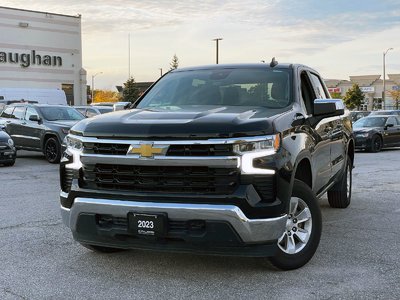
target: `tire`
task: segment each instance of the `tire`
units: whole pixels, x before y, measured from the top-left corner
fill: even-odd
[[[352,161],[348,155],[346,163],[346,169],[341,178],[327,193],[329,205],[333,208],[347,208],[350,204],[351,200],[352,186]]]
[[[4,163],[4,166],[13,166],[15,164],[15,160],[11,162]]]
[[[44,148],[44,154],[47,161],[54,164],[59,163],[59,162],[61,158],[61,146],[56,137],[51,137],[46,140]]]
[[[322,230],[322,222],[320,209],[316,197],[310,187],[302,181],[295,180],[293,188],[292,196],[290,201],[289,214],[285,230],[282,235],[278,240],[278,250],[277,254],[269,259],[272,264],[276,267],[283,270],[291,270],[299,268],[306,264],[313,256],[319,244]],[[300,215],[301,221],[297,220]]]
[[[381,137],[377,135],[374,135],[371,140],[370,151],[375,153],[381,151],[383,142],[382,141]]]
[[[94,252],[103,253],[113,253],[117,252],[124,251],[124,249],[121,249],[108,247],[93,245],[82,243],[80,243],[82,246]]]

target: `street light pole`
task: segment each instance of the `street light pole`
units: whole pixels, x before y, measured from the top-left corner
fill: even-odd
[[[104,72],[99,72],[93,75],[92,76],[92,85],[91,98],[93,104],[94,101],[94,78],[98,75],[103,73]]]
[[[219,41],[224,39],[221,38],[216,38],[212,40],[216,42],[216,64],[220,63],[219,62]]]
[[[387,50],[383,52],[383,84],[382,99],[383,107],[384,111],[386,109],[385,100],[386,82],[386,73],[385,69],[386,59],[386,55],[388,52],[389,51],[394,49],[392,48],[388,48]]]
[[[159,68],[160,72],[160,77],[164,76],[163,75],[163,69],[161,68]]]

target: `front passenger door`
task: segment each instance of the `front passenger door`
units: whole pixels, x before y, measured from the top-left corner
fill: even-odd
[[[398,118],[397,118],[393,116],[388,118],[385,124],[385,139],[386,145],[384,146],[395,146],[400,145],[400,124],[398,124]]]
[[[25,143],[27,148],[40,150],[41,148],[41,137],[42,133],[44,130],[44,126],[40,124],[36,121],[33,121],[29,120],[30,116],[35,115],[40,116],[36,109],[30,106],[28,106],[26,111],[25,118],[25,123],[26,123],[24,127]]]
[[[312,169],[315,170],[312,181],[313,183],[313,191],[317,194],[325,187],[331,178],[330,137],[329,138],[330,127],[329,123],[324,119],[317,123],[314,128],[310,126],[310,134],[309,138],[313,140],[315,145],[314,147],[310,147]],[[317,97],[311,81],[307,71],[303,71],[301,74],[301,93],[305,108],[308,114],[312,115],[314,111],[314,101]]]

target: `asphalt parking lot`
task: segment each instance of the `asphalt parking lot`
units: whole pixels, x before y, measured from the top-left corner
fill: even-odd
[[[322,199],[323,229],[320,245],[314,258],[303,268],[287,272],[277,271],[261,259],[218,257],[138,251],[127,251],[109,255],[93,253],[74,242],[69,231],[62,225],[59,212],[59,199],[58,166],[47,163],[40,154],[20,151],[15,167],[0,167],[0,299],[167,299],[171,298],[188,299],[361,299],[398,299],[400,292],[400,236],[399,232],[400,212],[400,149],[392,149],[375,154],[356,152],[356,167],[353,174],[353,198],[350,207],[344,210],[329,208],[326,198]]]

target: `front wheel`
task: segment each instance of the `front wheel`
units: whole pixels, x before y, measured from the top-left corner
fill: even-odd
[[[59,162],[61,158],[61,148],[60,144],[57,139],[58,138],[52,137],[51,137],[46,140],[44,150],[45,157],[47,161],[54,164]]]
[[[377,152],[381,151],[383,144],[381,137],[377,135],[374,135],[371,140],[371,144],[370,148],[371,152]]]
[[[290,270],[299,268],[306,264],[313,256],[319,244],[322,228],[321,212],[316,198],[310,187],[303,182],[295,179],[292,195],[290,200],[288,216],[286,227],[282,235],[278,240],[278,251],[276,255],[270,258],[271,263],[278,268],[285,270]]]

